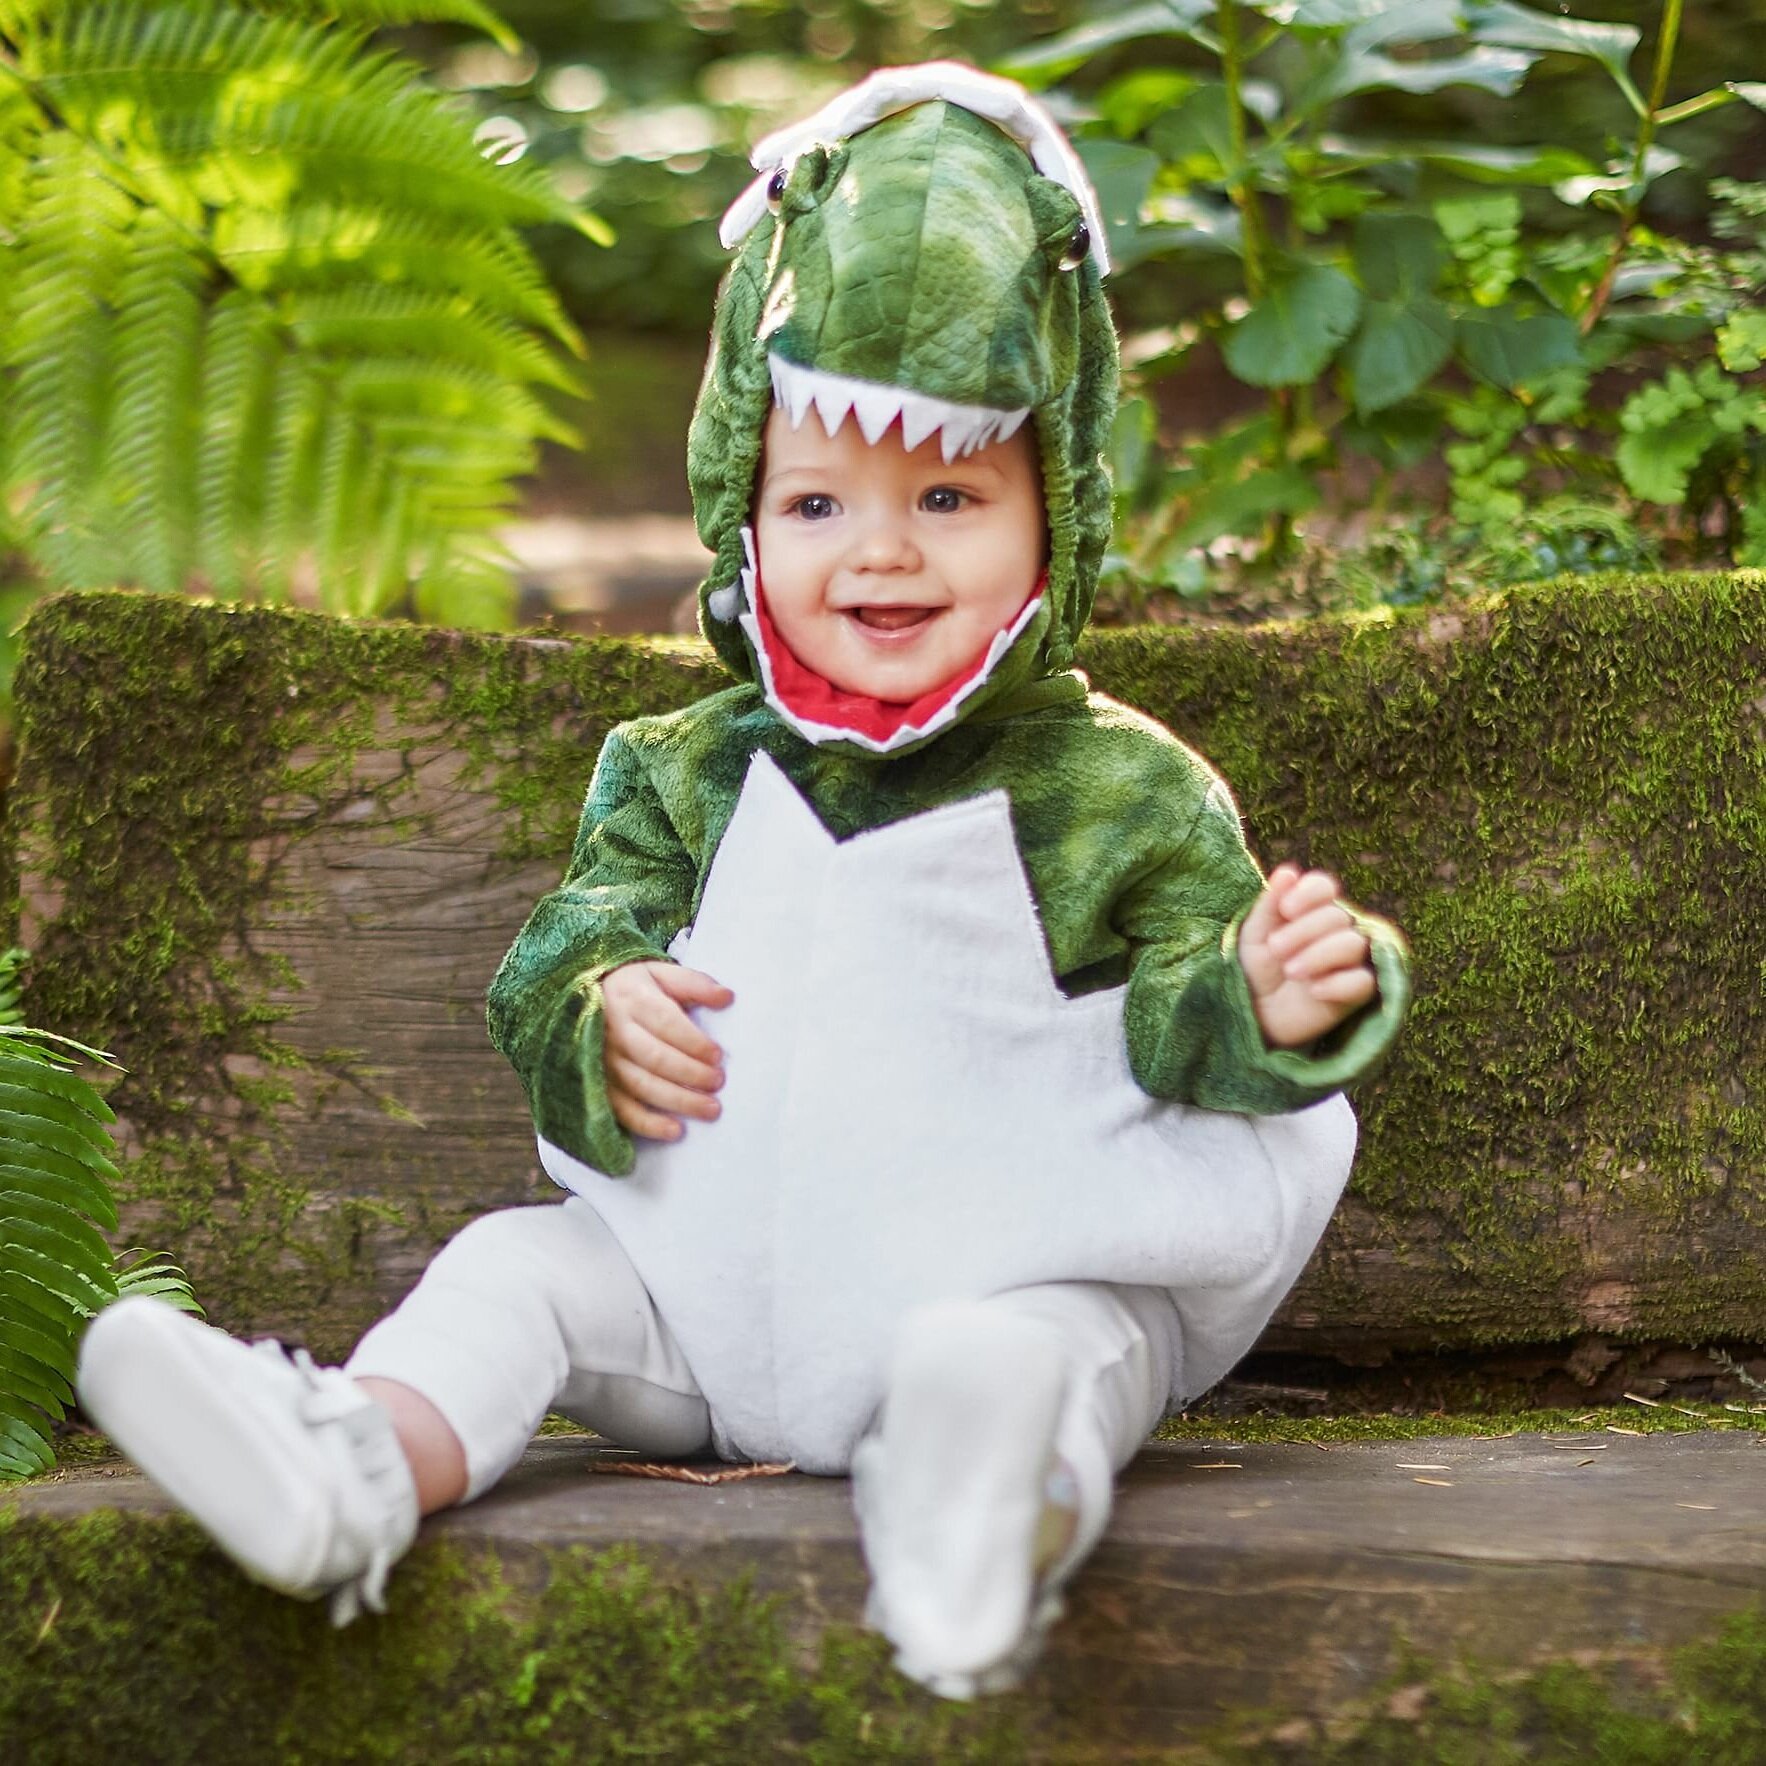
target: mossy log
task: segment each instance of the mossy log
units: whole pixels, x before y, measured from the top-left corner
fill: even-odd
[[[1364,1139],[1351,1194],[1265,1346],[1346,1354],[1575,1338],[1766,1339],[1766,1142],[1758,1096],[1766,1044],[1766,576],[1564,579],[1475,603],[1241,630],[1149,628],[1093,634],[1082,658],[1096,685],[1162,718],[1211,757],[1236,788],[1256,851],[1335,868],[1353,895],[1404,925],[1416,951],[1417,1005],[1399,1051],[1357,1098]],[[28,624],[17,687],[22,751],[8,839],[33,1020],[112,1050],[127,1070],[111,1089],[123,1126],[127,1240],[172,1250],[220,1323],[298,1336],[334,1354],[402,1293],[437,1244],[475,1212],[552,1195],[538,1169],[518,1085],[484,1039],[482,993],[528,906],[559,874],[600,737],[619,718],[685,703],[720,680],[707,650],[692,641],[511,639],[125,595],[79,594],[46,601]]]

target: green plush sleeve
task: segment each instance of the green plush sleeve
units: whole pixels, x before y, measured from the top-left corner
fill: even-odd
[[[511,1062],[524,1085],[538,1134],[585,1163],[612,1176],[629,1173],[635,1157],[631,1139],[611,1114],[603,1068],[604,1010],[601,981],[609,971],[629,961],[665,959],[668,944],[691,916],[697,869],[631,745],[615,729],[605,741],[592,778],[567,871],[560,885],[539,900],[493,978],[486,1003],[491,1041]]]
[[[1356,909],[1357,924],[1369,939],[1378,987],[1377,997],[1306,1049],[1271,1049],[1264,1041],[1237,951],[1238,928],[1263,887],[1263,877],[1245,845],[1236,811],[1223,787],[1211,788],[1181,851],[1126,894],[1116,917],[1133,950],[1125,1013],[1128,1050],[1135,1079],[1148,1093],[1205,1108],[1249,1114],[1272,1114],[1299,1109],[1367,1077],[1383,1059],[1396,1035],[1410,999],[1407,954],[1403,938],[1389,922]]]

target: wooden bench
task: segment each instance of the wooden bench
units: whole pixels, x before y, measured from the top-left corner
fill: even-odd
[[[1328,865],[1413,939],[1418,1001],[1398,1054],[1357,1099],[1365,1135],[1351,1194],[1265,1345],[1369,1359],[1392,1350],[1608,1338],[1766,1340],[1766,887],[1766,577],[1733,575],[1564,580],[1453,609],[1420,609],[1257,629],[1144,628],[1093,634],[1082,659],[1095,685],[1161,717],[1210,756],[1235,786],[1258,854]],[[299,1337],[334,1355],[401,1295],[441,1240],[478,1211],[556,1195],[537,1167],[520,1089],[483,1032],[482,992],[532,901],[558,878],[600,738],[616,720],[685,703],[723,680],[697,642],[479,636],[102,592],[55,597],[31,616],[17,682],[22,757],[8,821],[31,1019],[115,1052],[127,1237],[180,1257],[218,1323]]]

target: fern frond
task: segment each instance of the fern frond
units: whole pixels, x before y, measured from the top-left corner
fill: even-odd
[[[274,599],[287,595],[294,565],[304,546],[307,516],[316,492],[320,450],[324,442],[330,396],[327,387],[308,367],[293,356],[285,356],[278,368],[272,394],[271,447],[265,466],[264,552],[261,581]]]
[[[192,258],[173,223],[154,210],[142,210],[135,220],[128,263],[114,293],[116,368],[108,445],[101,473],[114,515],[103,517],[105,527],[126,538],[126,574],[150,589],[173,593],[184,586],[184,565],[191,552],[190,522],[195,500],[194,461],[198,430],[199,349],[203,326],[200,265]]]
[[[110,335],[102,300],[123,271],[133,211],[126,198],[98,174],[92,150],[71,137],[46,135],[29,176],[13,251],[8,330],[1,342],[14,379],[7,426],[15,474],[22,464],[33,480],[23,513],[24,530],[69,586],[89,586],[94,579],[98,547],[89,530],[84,491],[92,482],[110,394]]]
[[[114,1258],[96,1223],[115,1224],[107,1179],[115,1175],[105,1124],[110,1111],[57,1049],[58,1040],[14,1025],[0,1034],[0,1478],[29,1475],[53,1464],[47,1429],[71,1404],[77,1338],[87,1316],[117,1296]]]
[[[582,343],[515,230],[521,224],[582,221],[533,167],[493,164],[473,138],[470,117],[396,53],[370,46],[372,29],[398,19],[445,15],[496,26],[476,0],[330,0],[290,6],[270,0],[0,0],[16,61],[0,120],[0,483],[20,510],[24,547],[45,576],[75,587],[120,580],[162,589],[199,581],[218,594],[284,596],[310,563],[327,605],[360,612],[398,603],[458,538],[468,546],[507,511],[510,478],[532,469],[539,440],[578,441],[535,392],[581,390],[558,345],[581,355]],[[15,171],[6,144],[21,130],[31,139],[24,171]],[[489,601],[477,588],[452,597],[460,607]]]
[[[469,301],[476,310],[532,324],[582,355],[582,340],[530,254],[504,234],[482,227],[463,227],[431,215],[296,199],[288,209],[230,208],[216,219],[213,240],[217,256],[243,287],[261,290],[276,288],[293,291],[355,285],[422,290]]]
[[[504,20],[476,0],[269,0],[281,10],[315,15],[375,27],[404,25],[417,22],[454,22],[475,26],[511,53],[519,47],[520,39]]]
[[[208,314],[203,360],[196,473],[198,534],[196,558],[212,592],[225,597],[239,595],[255,572],[254,536],[261,525],[264,497],[262,463],[269,451],[272,428],[272,396],[285,348],[264,304],[242,289],[225,291]]]
[[[0,1025],[16,1026],[22,1024],[23,1018],[21,1003],[23,970],[29,959],[29,953],[21,947],[15,946],[0,952]]]
[[[119,1297],[144,1294],[159,1298],[181,1310],[200,1316],[205,1311],[198,1302],[183,1271],[162,1254],[151,1253],[137,1246],[119,1255],[115,1271]]]
[[[568,393],[582,394],[582,382],[530,333],[494,315],[475,313],[461,298],[416,290],[358,287],[349,290],[288,297],[285,304],[289,324],[302,345],[334,358],[352,355],[407,355],[419,360],[452,360],[510,382],[548,385]]]

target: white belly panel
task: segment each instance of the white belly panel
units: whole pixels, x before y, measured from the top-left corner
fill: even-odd
[[[1170,1288],[1203,1363],[1243,1350],[1308,1256],[1347,1174],[1354,1123],[1341,1097],[1288,1117],[1255,1118],[1200,1111],[1146,1097],[1128,1069],[1119,988],[1068,1001],[1055,984],[1004,793],[996,791],[836,843],[770,757],[758,755],[716,856],[695,925],[675,954],[733,989],[733,1006],[695,1014],[727,1051],[723,1115],[669,1143],[641,1141],[633,1174],[609,1179],[542,1141],[546,1169],[601,1211],[636,1264],[709,1400],[721,1449],[753,1457],[794,1457],[806,1470],[841,1471],[879,1398],[881,1372],[898,1319],[914,1304],[1050,1280],[1127,1281]]]

